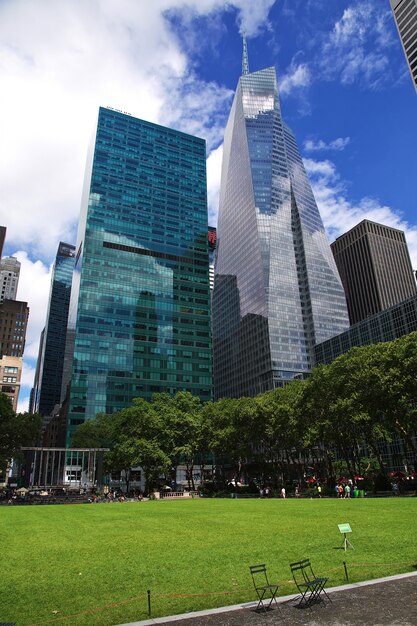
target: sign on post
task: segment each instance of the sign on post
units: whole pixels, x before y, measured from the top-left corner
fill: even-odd
[[[351,528],[349,523],[341,523],[343,524],[338,524],[339,531],[344,535],[342,546],[346,552],[348,546],[349,546],[353,549],[354,549],[353,545],[351,543],[347,538],[346,534],[352,532]]]
[[[350,523],[344,523],[342,524],[338,524],[339,530],[339,531],[344,534],[347,533],[352,532],[351,528],[349,524]]]

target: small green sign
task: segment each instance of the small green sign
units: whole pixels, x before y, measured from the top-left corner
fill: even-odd
[[[338,524],[339,531],[342,533],[347,533],[352,532],[351,528],[349,524],[350,523],[344,523],[342,524]]]

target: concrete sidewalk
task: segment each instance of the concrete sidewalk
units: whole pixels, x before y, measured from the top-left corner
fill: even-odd
[[[294,596],[279,597],[279,606],[266,613],[255,611],[256,603],[245,604],[163,618],[152,619],[123,625],[132,626],[172,625],[179,626],[382,626],[417,626],[417,572],[338,587],[327,590],[332,602],[321,603],[306,609],[298,609],[293,602]]]

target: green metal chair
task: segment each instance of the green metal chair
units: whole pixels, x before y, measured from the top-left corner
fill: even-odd
[[[309,559],[306,559],[289,564],[295,584],[300,594],[296,599],[299,599],[298,607],[310,607],[315,602],[324,601],[321,595],[323,593],[331,603],[331,601],[324,588],[328,580],[326,577],[316,577],[314,573]]]
[[[273,602],[277,603],[276,596],[279,586],[277,583],[270,583],[268,578],[266,565],[263,564],[254,565],[249,567],[254,587],[258,597],[258,604],[255,610],[258,611],[261,607],[265,612],[270,609]]]

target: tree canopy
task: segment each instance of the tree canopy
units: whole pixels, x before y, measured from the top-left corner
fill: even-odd
[[[306,381],[294,380],[284,386],[253,398],[224,398],[204,404],[189,392],[179,392],[173,397],[163,393],[154,394],[151,402],[135,398],[133,405],[111,415],[102,415],[78,427],[74,437],[74,445],[109,446],[108,467],[112,469],[124,469],[127,475],[131,467],[142,466],[149,487],[172,478],[178,465],[185,466],[189,487],[194,488],[193,469],[195,465],[210,461],[215,468],[217,479],[238,481],[283,482],[295,478],[300,481],[310,470],[334,480],[342,461],[350,475],[361,475],[370,467],[376,467],[380,475],[387,472],[381,450],[381,442],[389,443],[398,436],[402,439],[407,452],[413,456],[416,472],[417,456],[415,437],[417,425],[417,332],[391,342],[353,348],[328,365],[317,366]]]
[[[16,414],[13,410],[10,399],[4,394],[0,392],[0,470],[4,472],[12,458],[21,458],[21,447],[28,446],[36,444],[39,440],[41,428],[41,419],[39,415],[25,412]]]

